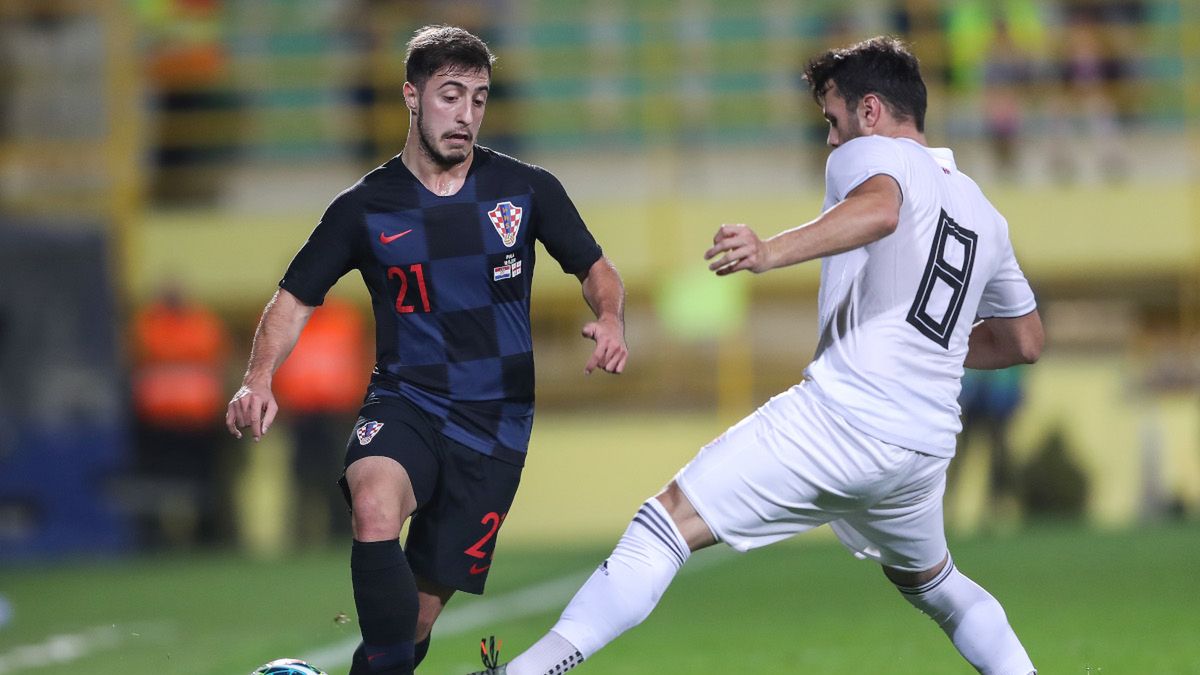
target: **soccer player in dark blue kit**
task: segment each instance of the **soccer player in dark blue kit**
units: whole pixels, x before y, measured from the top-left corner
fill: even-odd
[[[596,316],[581,332],[597,344],[584,369],[621,373],[627,359],[623,320],[624,291],[620,278],[595,241],[560,183],[548,172],[475,144],[487,103],[493,56],[481,39],[456,27],[431,26],[418,30],[408,46],[404,100],[410,111],[410,126],[403,151],[336,197],[291,263],[259,322],[243,384],[229,404],[225,423],[235,437],[247,426],[256,441],[266,433],[278,410],[270,379],[296,342],[310,314],[341,275],[357,268],[370,292],[376,323],[377,361],[359,418],[349,439],[341,485],[352,509],[351,575],[363,642],[355,654],[350,673],[411,673],[426,653],[433,623],[455,590],[482,594],[498,533],[517,489],[532,426],[534,377],[529,307],[535,241],[540,241],[565,271],[580,278],[584,298]],[[399,544],[400,528],[412,516],[405,548]]]

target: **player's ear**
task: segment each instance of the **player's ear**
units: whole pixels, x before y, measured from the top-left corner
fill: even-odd
[[[858,111],[861,114],[864,127],[873,127],[878,123],[883,113],[883,101],[875,94],[869,93],[864,95],[859,104]]]
[[[415,86],[411,83],[406,81],[403,85],[402,91],[406,106],[411,112],[416,112],[418,106],[419,92]]]

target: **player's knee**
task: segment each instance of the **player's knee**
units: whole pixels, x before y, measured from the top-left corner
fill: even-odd
[[[432,629],[438,615],[427,615],[424,611],[418,615],[415,635],[416,641],[419,642],[427,638],[431,635]]]
[[[352,523],[355,540],[364,541],[382,541],[399,537],[403,519],[397,499],[387,497],[371,490],[362,490],[352,496]]]
[[[910,571],[882,565],[883,572],[893,584],[903,588],[914,588],[923,585],[936,578],[946,565],[949,558],[948,552],[941,562],[928,569],[920,571]]]
[[[656,498],[670,516],[677,528],[692,552],[716,543],[716,538],[707,524],[698,513],[676,482],[672,480]]]

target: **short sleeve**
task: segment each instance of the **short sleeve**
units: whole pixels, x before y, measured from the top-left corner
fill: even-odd
[[[553,175],[543,169],[534,167],[533,187],[536,211],[538,215],[537,237],[560,265],[564,272],[571,274],[579,274],[589,269],[602,255],[602,249],[597,243],[561,184]]]
[[[843,201],[850,192],[873,176],[883,174],[892,176],[903,189],[906,183],[904,179],[907,172],[904,159],[894,139],[875,136],[867,136],[853,139],[835,149],[828,157],[826,168],[826,183],[827,203],[831,205]]]
[[[363,215],[352,189],[338,195],[327,208],[322,218],[291,262],[279,284],[282,288],[295,296],[306,305],[313,306],[321,305],[328,290],[345,274],[356,267],[356,241],[362,230]]]
[[[978,312],[980,318],[1012,318],[1024,315],[1036,310],[1036,301],[1032,290],[1017,262],[1010,242],[1006,236],[1004,240],[1005,249],[1001,257],[1001,262],[996,272],[985,285]]]

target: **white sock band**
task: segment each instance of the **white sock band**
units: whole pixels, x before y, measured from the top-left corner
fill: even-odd
[[[622,633],[643,621],[654,608],[677,572],[690,556],[689,548],[665,509],[657,499],[652,498],[642,505],[611,555],[592,575],[567,606],[553,630],[577,648],[585,658],[589,658]]]
[[[583,661],[583,656],[570,642],[555,632],[551,631],[507,665],[507,675],[559,675],[572,669]]]
[[[950,638],[962,656],[984,675],[1027,675],[1036,672],[1027,654],[1008,622],[1003,609],[996,599],[981,587],[957,570],[949,557],[945,566],[935,579],[918,587],[897,587],[907,600],[935,621]]]

